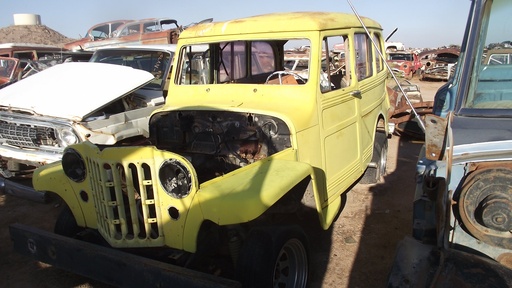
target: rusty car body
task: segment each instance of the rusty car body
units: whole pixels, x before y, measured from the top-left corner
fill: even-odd
[[[8,57],[1,57],[0,55],[0,88],[2,87],[6,84],[12,82],[15,78],[17,68],[20,60],[16,58]]]
[[[66,50],[60,47],[52,45],[39,44],[29,43],[2,43],[0,46],[0,56],[5,57],[12,57],[20,59],[27,59],[36,60],[49,54],[51,55]]]
[[[424,51],[418,54],[418,56],[422,64],[420,76],[420,80],[442,80],[446,81],[450,79],[453,75],[455,70],[455,66],[458,60],[460,53],[460,48],[456,47],[450,47],[448,48],[440,48],[440,49]]]
[[[118,28],[124,24],[135,20],[114,20],[110,21],[99,23],[89,28],[83,38],[71,42],[65,43],[64,47],[69,50],[82,50],[82,47],[85,43],[97,41],[101,41],[113,37]]]
[[[425,116],[433,113],[433,101],[428,101],[424,100],[419,86],[406,79],[392,88],[388,87],[390,102],[393,109],[389,121],[395,125],[395,133],[400,134],[406,134],[415,138],[424,139],[424,133],[415,121],[415,117],[419,117],[422,121]],[[416,110],[413,113],[412,109]]]
[[[115,23],[122,24],[117,26],[115,31],[110,32],[111,36],[106,34],[107,31],[103,32],[100,36],[95,36],[93,34],[80,40],[71,42],[64,45],[65,48],[71,50],[86,50],[93,51],[101,47],[117,45],[148,44],[175,44],[181,29],[175,19],[167,18],[149,18],[135,21],[126,21],[125,23],[117,22]]]
[[[412,51],[408,50],[402,51],[388,51],[387,56],[388,54],[387,63],[392,69],[395,74],[400,77],[408,79],[412,79],[413,75],[423,66],[417,54]]]
[[[425,142],[418,157],[413,207],[412,234],[399,243],[387,287],[512,287],[512,78],[512,65],[507,61],[492,62],[486,53],[498,40],[510,40],[510,33],[502,33],[509,28],[509,16],[512,12],[512,2],[505,0],[472,0],[459,61],[455,73],[446,86],[440,88],[434,100],[434,114],[427,115],[425,121]],[[506,52],[493,59],[504,59]]]

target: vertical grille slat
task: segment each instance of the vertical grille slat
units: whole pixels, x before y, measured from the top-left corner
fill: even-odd
[[[163,242],[163,230],[161,226],[162,219],[160,213],[156,213],[157,209],[157,203],[153,191],[154,187],[150,165],[142,163],[113,163],[99,159],[87,158],[90,176],[89,177],[98,220],[98,230],[111,245],[118,247],[125,247],[140,246],[140,242],[144,242],[144,246],[161,246]]]
[[[125,201],[123,198],[121,175],[119,175],[123,172],[118,169],[121,168],[117,165],[111,165],[113,181],[114,185],[112,187],[114,191],[113,195],[117,204],[114,211],[114,215],[116,215],[116,219],[120,221],[120,225],[116,225],[117,230],[118,228],[118,233],[120,233],[119,237],[122,239],[127,237],[128,231],[126,217],[126,209],[122,209],[125,208],[130,209],[131,207],[126,205]]]
[[[145,184],[148,184],[146,180],[143,177],[144,173],[143,172],[143,168],[139,166],[137,170],[138,171],[139,181],[139,187],[140,191],[144,191],[144,193],[141,193],[141,202],[143,203],[142,207],[142,211],[144,216],[144,219],[150,219],[149,213],[148,202]],[[150,235],[151,231],[151,227],[149,223],[149,221],[145,221],[144,224],[144,228],[146,232],[147,235]]]
[[[130,209],[130,216],[132,225],[131,229],[132,229],[134,235],[138,237],[140,236],[140,231],[139,218],[138,214],[137,209],[138,204],[136,203],[139,197],[134,185],[133,180],[132,173],[132,169],[129,165],[124,171],[123,174],[125,177],[127,197],[129,202],[129,207],[133,207],[135,209]]]

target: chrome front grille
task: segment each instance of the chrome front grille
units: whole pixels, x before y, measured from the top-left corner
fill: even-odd
[[[162,221],[154,186],[156,182],[149,165],[142,163],[125,163],[101,162],[96,159],[87,158],[87,162],[90,182],[98,220],[98,229],[104,238],[114,247],[162,246],[164,239],[161,225]]]
[[[36,148],[42,145],[48,145],[53,146],[56,142],[56,134],[53,128],[41,126],[22,124],[0,120],[0,140],[4,143],[15,146],[23,148]]]

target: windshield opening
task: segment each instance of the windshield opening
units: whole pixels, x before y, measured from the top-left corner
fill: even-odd
[[[180,59],[180,69],[177,73],[177,85],[186,85],[216,84],[233,83],[256,83],[261,84],[270,83],[267,78],[277,71],[299,78],[300,84],[304,84],[308,79],[310,62],[309,47],[309,41],[302,39],[281,39],[275,40],[231,41],[187,46],[182,49]]]

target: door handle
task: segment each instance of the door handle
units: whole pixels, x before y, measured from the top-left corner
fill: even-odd
[[[361,98],[361,91],[359,90],[353,90],[355,91],[351,92],[351,95],[358,98]]]

